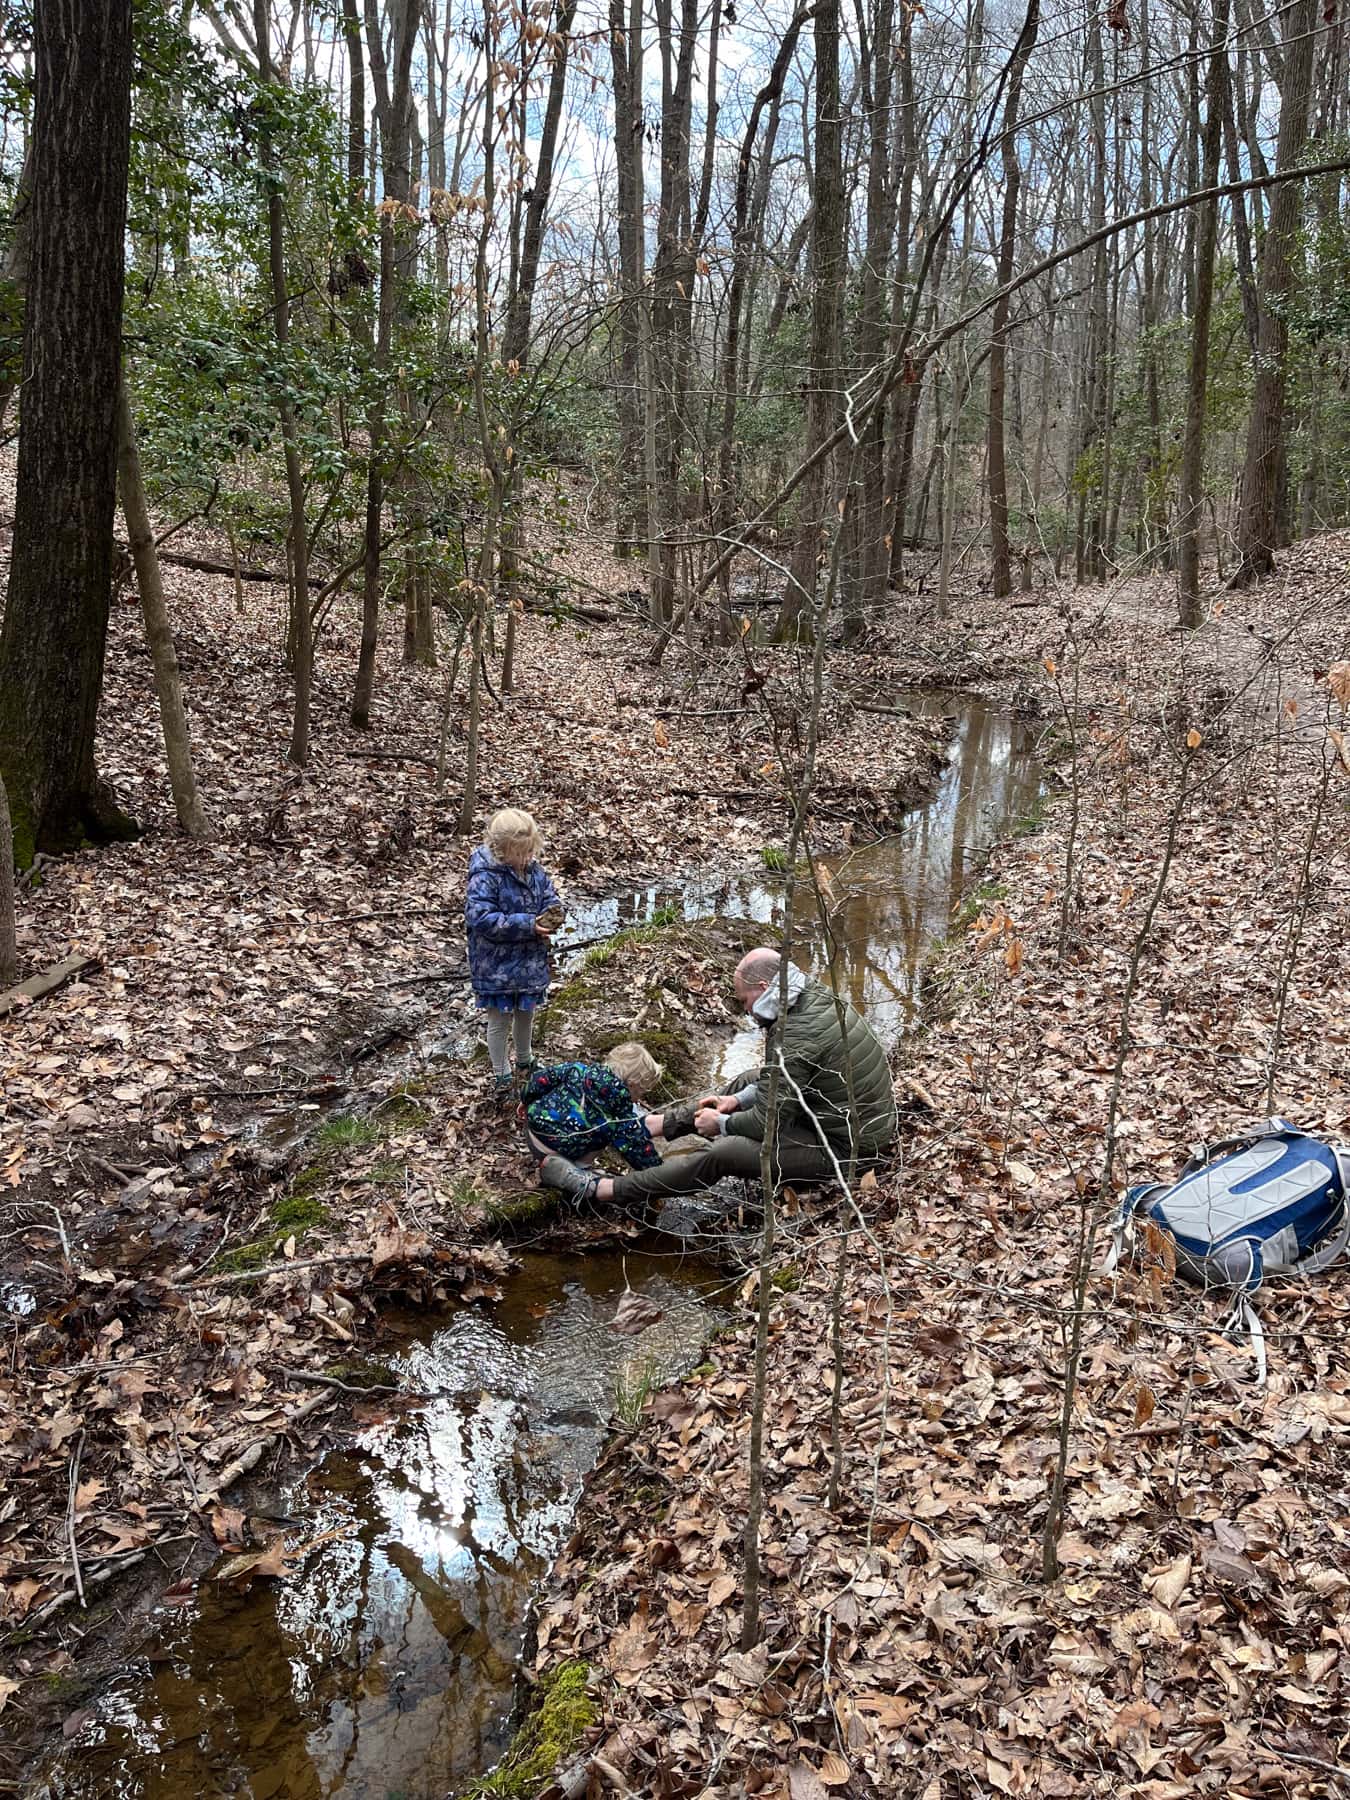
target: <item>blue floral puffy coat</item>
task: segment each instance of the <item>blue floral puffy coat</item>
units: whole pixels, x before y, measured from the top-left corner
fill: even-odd
[[[469,973],[476,998],[483,999],[505,995],[542,995],[548,987],[550,975],[547,940],[534,931],[536,916],[560,902],[548,873],[535,861],[519,873],[499,862],[482,845],[471,854],[465,904]]]
[[[632,1168],[640,1170],[656,1166],[661,1160],[625,1082],[607,1066],[576,1061],[536,1068],[526,1082],[523,1098],[526,1119],[536,1136],[570,1160],[579,1160],[608,1146],[619,1152]]]

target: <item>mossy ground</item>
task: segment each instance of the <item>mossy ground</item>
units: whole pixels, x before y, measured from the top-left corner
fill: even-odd
[[[585,1663],[569,1660],[550,1673],[540,1685],[538,1704],[525,1720],[498,1768],[463,1792],[459,1800],[535,1800],[557,1768],[596,1721],[596,1708],[587,1690],[589,1671]]]
[[[287,1241],[294,1237],[298,1245],[307,1233],[328,1223],[330,1216],[328,1209],[317,1197],[312,1188],[297,1183],[273,1205],[269,1215],[267,1231],[255,1239],[223,1254],[215,1265],[217,1272],[243,1273],[263,1267],[279,1258]]]

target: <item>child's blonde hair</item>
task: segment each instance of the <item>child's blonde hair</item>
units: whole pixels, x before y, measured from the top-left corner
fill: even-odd
[[[606,1065],[626,1084],[634,1095],[649,1094],[661,1079],[663,1069],[640,1042],[630,1041],[615,1046],[605,1057]]]
[[[519,861],[526,863],[538,857],[543,847],[543,838],[535,821],[529,813],[521,810],[506,808],[495,813],[488,822],[485,835],[485,847],[496,860],[510,864]]]

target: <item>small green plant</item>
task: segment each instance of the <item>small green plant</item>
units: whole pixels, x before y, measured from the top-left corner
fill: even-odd
[[[402,1187],[406,1184],[407,1169],[405,1164],[391,1159],[385,1159],[374,1164],[368,1173],[367,1178],[373,1185]]]
[[[664,929],[679,924],[682,918],[681,910],[677,903],[670,901],[661,904],[652,913],[649,924],[653,929]]]
[[[315,1132],[312,1142],[318,1152],[367,1147],[379,1141],[381,1134],[380,1126],[370,1118],[360,1115],[339,1113],[330,1117]]]
[[[450,1211],[461,1212],[486,1206],[490,1211],[492,1203],[489,1194],[478,1187],[470,1177],[464,1176],[458,1178],[442,1196],[443,1203]]]
[[[614,1393],[614,1413],[624,1427],[631,1430],[635,1428],[649,1397],[657,1383],[659,1370],[656,1359],[649,1354],[624,1362],[616,1375]]]
[[[782,847],[774,845],[767,845],[762,847],[760,854],[763,866],[771,871],[784,872],[788,866],[788,858],[787,853]]]

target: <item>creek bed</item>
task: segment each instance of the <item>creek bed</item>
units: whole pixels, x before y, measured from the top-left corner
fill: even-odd
[[[99,1695],[88,1718],[28,1791],[35,1800],[329,1800],[441,1800],[493,1766],[506,1746],[532,1587],[565,1543],[583,1479],[599,1453],[610,1418],[696,1362],[720,1320],[718,1275],[668,1241],[669,1251],[560,1257],[527,1254],[495,1308],[461,1305],[439,1318],[395,1319],[401,1347],[387,1357],[405,1389],[430,1396],[425,1406],[361,1424],[353,1444],[278,1491],[252,1490],[251,1509],[290,1521],[289,1542],[333,1536],[309,1552],[300,1574],[237,1594],[205,1579],[186,1606],[157,1605],[145,1621],[148,1641]],[[897,694],[896,706],[954,719],[951,759],[930,798],[907,814],[898,835],[820,860],[836,945],[833,978],[892,1044],[922,1008],[922,969],[990,844],[1035,810],[1041,789],[1030,726],[1007,712],[964,694]],[[573,912],[559,951],[661,916],[746,918],[771,926],[783,918],[785,883],[765,873],[644,888]],[[799,958],[823,971],[827,957],[807,884],[795,899]],[[612,1329],[626,1289],[643,1295],[660,1316],[635,1336]],[[754,1064],[759,1035],[743,1030],[722,1050],[711,1075]]]

